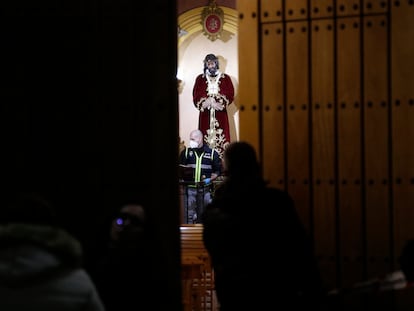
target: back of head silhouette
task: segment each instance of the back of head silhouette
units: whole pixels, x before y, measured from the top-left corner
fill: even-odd
[[[260,166],[257,160],[255,149],[249,144],[245,142],[232,142],[226,149],[224,155],[224,166],[225,174],[234,181],[244,182],[245,181],[257,181],[261,180],[261,175]]]

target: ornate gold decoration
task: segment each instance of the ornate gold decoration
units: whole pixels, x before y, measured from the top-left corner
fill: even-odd
[[[222,9],[218,7],[215,0],[209,0],[209,6],[204,8],[202,12],[202,23],[204,35],[206,35],[211,41],[215,41],[218,37],[219,38],[223,29],[224,17],[224,13]]]
[[[207,143],[211,149],[215,149],[219,154],[222,159],[224,154],[224,149],[226,148],[225,141],[225,137],[218,121],[215,117],[215,110],[212,106],[210,109],[210,129],[207,130],[207,134],[205,136],[204,134],[204,139]]]

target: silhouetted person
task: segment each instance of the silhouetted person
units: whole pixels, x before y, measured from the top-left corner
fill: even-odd
[[[148,224],[146,212],[142,205],[133,203],[122,206],[116,214],[111,219],[109,231],[109,241],[105,251],[91,269],[91,273],[100,295],[103,301],[107,311],[131,310],[135,305],[137,310],[157,310],[157,303],[161,298],[156,290],[162,284],[155,284],[152,273],[153,266],[151,258],[152,254],[148,231]]]
[[[55,212],[49,202],[36,194],[29,193],[18,195],[2,202],[0,209],[0,311],[38,311],[96,311],[105,310],[94,285],[90,277],[82,267],[82,251],[80,243],[65,231],[57,226]]]
[[[288,310],[295,310],[299,307],[320,307],[324,293],[318,269],[307,234],[298,217],[292,200],[286,192],[276,189],[267,187],[262,177],[259,164],[253,147],[246,142],[232,142],[225,151],[223,165],[225,181],[216,189],[212,204],[208,205],[202,219],[204,227],[203,235],[204,243],[211,257],[215,275],[215,286],[218,300],[222,311],[235,310],[275,310],[281,308]]]

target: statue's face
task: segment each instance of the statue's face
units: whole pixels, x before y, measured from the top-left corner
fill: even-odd
[[[206,64],[208,72],[212,75],[215,75],[217,71],[217,62],[213,60],[208,60]]]

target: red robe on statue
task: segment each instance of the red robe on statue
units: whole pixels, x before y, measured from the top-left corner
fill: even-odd
[[[234,87],[231,78],[226,74],[218,72],[217,77],[212,77],[206,74],[201,74],[196,77],[195,83],[193,89],[193,102],[196,108],[200,111],[199,116],[199,129],[204,133],[204,139],[210,147],[216,149],[222,158],[224,150],[230,142],[230,130],[227,110],[227,106],[233,102],[234,98]],[[217,103],[222,104],[223,108],[222,110],[216,110],[213,108],[203,108],[203,104],[208,97],[213,97]]]

